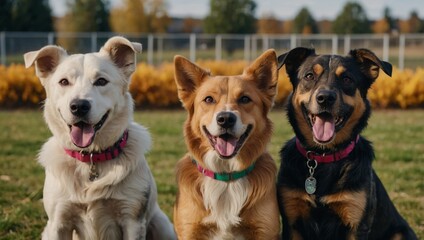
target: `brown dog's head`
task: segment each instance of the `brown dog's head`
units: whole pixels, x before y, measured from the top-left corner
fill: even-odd
[[[378,76],[380,69],[390,76],[392,69],[390,64],[380,60],[370,51],[366,49],[358,49],[350,51],[349,55],[345,57],[337,55],[317,55],[313,49],[299,47],[281,55],[278,58],[279,67],[285,65],[287,73],[293,86],[293,92],[289,100],[288,109],[289,120],[299,140],[306,146],[310,148],[329,150],[333,150],[347,144],[355,138],[367,124],[370,113],[370,106],[367,98],[367,91]]]
[[[248,166],[253,161],[264,151],[271,135],[271,123],[267,116],[272,105],[276,90],[278,74],[276,54],[274,50],[268,50],[252,63],[241,75],[233,76],[213,76],[207,71],[180,56],[176,56],[174,60],[175,66],[175,78],[178,90],[178,95],[189,115],[185,125],[185,132],[186,142],[191,153],[195,159],[202,162],[206,154],[208,159],[217,159],[226,160],[237,159]]]

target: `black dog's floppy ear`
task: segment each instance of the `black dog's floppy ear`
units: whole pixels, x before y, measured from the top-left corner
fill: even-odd
[[[279,69],[284,65],[286,65],[286,69],[287,73],[289,73],[297,69],[306,58],[311,55],[315,55],[315,50],[310,48],[298,47],[297,47],[279,56],[278,57],[278,69]]]
[[[349,54],[353,57],[360,66],[361,71],[371,80],[370,84],[378,77],[380,69],[389,76],[391,76],[392,72],[392,66],[390,63],[383,61],[380,60],[374,53],[367,49],[353,49],[355,50],[351,50]]]

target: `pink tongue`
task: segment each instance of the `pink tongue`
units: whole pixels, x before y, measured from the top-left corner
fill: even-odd
[[[236,147],[237,141],[237,139],[233,138],[225,140],[225,139],[218,137],[217,140],[215,147],[216,151],[222,156],[227,157],[231,156],[234,152]]]
[[[334,119],[332,118],[322,118],[317,115],[313,127],[313,132],[314,136],[317,140],[321,142],[325,142],[329,141],[333,137],[335,130],[335,126]]]
[[[77,147],[84,148],[90,145],[93,141],[95,132],[93,127],[91,125],[83,123],[79,123],[71,126],[71,137],[72,141]]]

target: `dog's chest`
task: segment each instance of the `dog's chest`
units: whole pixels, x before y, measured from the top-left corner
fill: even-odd
[[[217,225],[218,229],[220,229],[219,233],[217,237],[221,236],[220,240],[226,237],[227,232],[231,231],[231,228],[240,224],[242,220],[240,217],[240,213],[246,202],[250,191],[250,185],[247,179],[244,178],[229,182],[223,182],[207,178],[206,177],[202,187],[203,200],[205,208],[210,212],[209,216],[203,219],[203,223],[212,223]],[[232,238],[236,236],[231,235]]]

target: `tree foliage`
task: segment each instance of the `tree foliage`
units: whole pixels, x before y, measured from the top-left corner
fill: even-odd
[[[48,0],[16,0],[12,1],[6,0],[1,0],[0,7],[0,29],[12,31],[53,31],[53,22],[51,14],[51,9],[49,5]],[[6,22],[3,23],[4,19]]]
[[[270,14],[272,15],[265,15],[258,20],[258,33],[269,34],[278,34],[283,33],[283,23],[277,19],[274,15]]]
[[[341,34],[369,33],[371,32],[369,21],[367,17],[366,13],[360,4],[356,2],[348,2],[344,7],[341,13],[335,18],[333,25],[333,29],[334,33]]]
[[[318,27],[316,22],[312,15],[306,7],[303,7],[299,12],[294,19],[294,24],[293,29],[295,33],[309,34],[314,33],[318,33]]]
[[[110,31],[109,22],[108,23],[109,15],[109,0],[67,0],[68,8],[70,11],[64,18],[63,30],[73,32],[101,32]]]
[[[123,6],[115,8],[111,10],[111,16],[110,21],[113,32],[137,32],[135,33],[149,32],[151,33],[166,32],[168,26],[170,22],[170,19],[167,13],[166,7],[166,3],[162,0],[124,0]]]
[[[256,33],[256,20],[254,15],[256,8],[256,3],[252,0],[210,0],[210,12],[208,16],[204,19],[204,24],[205,32],[210,33],[230,33],[237,34]]]

